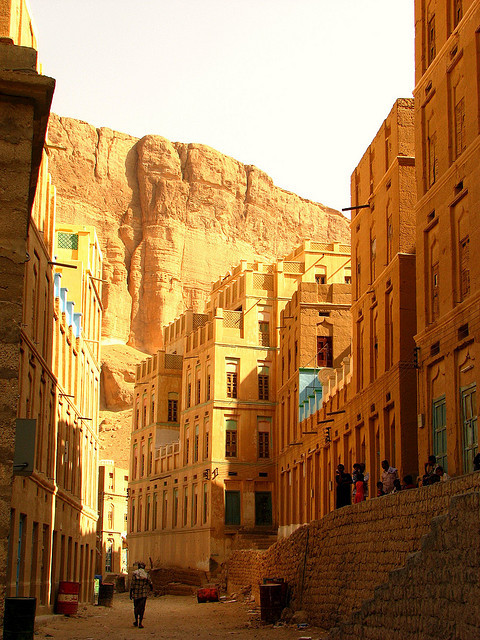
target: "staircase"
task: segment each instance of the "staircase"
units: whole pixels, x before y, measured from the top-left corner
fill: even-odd
[[[278,539],[276,530],[268,529],[270,530],[240,530],[236,532],[232,539],[231,548],[233,550],[247,549],[260,550],[266,550],[272,545],[276,543]]]

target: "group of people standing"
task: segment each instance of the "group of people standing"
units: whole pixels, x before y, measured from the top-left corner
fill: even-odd
[[[381,464],[382,470],[381,477],[376,486],[376,493],[377,497],[400,491],[429,485],[441,481],[447,480],[448,476],[441,466],[437,464],[435,456],[431,455],[425,465],[425,474],[414,483],[412,475],[404,475],[402,484],[399,477],[398,470],[390,464],[388,460],[383,460]],[[369,474],[365,471],[365,463],[355,463],[351,474],[346,472],[343,464],[338,464],[336,472],[336,509],[353,503],[363,502],[368,496],[369,488],[368,489]]]

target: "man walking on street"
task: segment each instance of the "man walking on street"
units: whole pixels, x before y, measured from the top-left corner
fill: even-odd
[[[133,599],[134,605],[134,612],[135,620],[133,624],[140,628],[144,628],[142,623],[144,615],[147,597],[152,590],[153,586],[148,573],[145,570],[145,562],[138,562],[137,565],[138,569],[133,572],[130,589],[130,599]]]

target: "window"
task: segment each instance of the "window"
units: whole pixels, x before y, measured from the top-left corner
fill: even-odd
[[[435,321],[439,315],[439,267],[438,263],[433,264],[431,268],[431,322]]]
[[[316,284],[326,284],[326,274],[316,274],[315,276],[315,280]]]
[[[260,366],[258,370],[258,396],[259,400],[269,400],[269,368],[265,366]]]
[[[360,258],[357,258],[356,267],[356,298],[360,297],[361,293],[361,262]],[[357,250],[358,252],[358,247]]]
[[[195,426],[194,446],[193,457],[193,461],[196,462],[198,461],[199,441],[199,425]]]
[[[330,336],[317,336],[317,367],[333,367],[333,338]]]
[[[208,517],[208,485],[204,483],[203,488],[203,524],[207,523]]]
[[[204,453],[204,457],[206,460],[209,456],[209,433],[208,429],[205,433],[205,440]],[[207,422],[206,428],[208,427],[208,423]]]
[[[234,420],[226,420],[226,429],[225,452],[225,457],[230,458],[237,456],[237,422]]]
[[[138,429],[140,426],[139,422],[140,420],[140,416],[139,405],[140,401],[138,395],[136,401],[135,421],[135,427]]]
[[[225,525],[240,525],[241,520],[240,515],[240,491],[225,491]]]
[[[153,454],[152,443],[152,439],[150,436],[148,439],[147,456],[148,456],[147,465],[147,475],[151,475],[153,468]]]
[[[114,526],[114,506],[110,505],[108,512],[107,525],[108,530],[113,530]]]
[[[454,0],[454,7],[453,26],[455,29],[461,20],[463,16],[463,13],[462,0]]]
[[[78,250],[78,234],[72,233],[62,232],[58,231],[58,248],[63,249]]]
[[[272,501],[271,492],[263,492],[255,492],[255,525],[259,526],[272,525]]]
[[[188,520],[188,489],[186,486],[184,489],[184,498],[183,519],[183,526],[187,526]]]
[[[461,300],[464,300],[470,293],[470,281],[469,258],[469,237],[467,236],[460,241],[459,251],[460,273],[460,284]]]
[[[432,63],[436,55],[436,41],[435,18],[435,14],[428,20],[427,27],[427,54],[428,66]]]
[[[377,379],[378,372],[378,312],[376,308],[373,308],[370,313],[370,333],[371,337],[370,346],[370,383]]]
[[[210,400],[211,396],[211,376],[210,367],[207,368],[206,387],[206,401]]]
[[[238,360],[226,360],[226,377],[227,393],[227,397],[232,398],[237,398],[238,396],[237,384],[238,370]]]
[[[433,445],[433,455],[435,455],[437,463],[447,472],[447,440],[446,417],[446,405],[445,396],[443,395],[433,401],[432,415]]]
[[[456,104],[454,109],[455,131],[455,158],[458,158],[465,149],[466,148],[465,129],[465,100],[463,96]]]
[[[153,495],[153,503],[152,524],[152,529],[154,530],[156,529],[158,525],[157,518],[157,495],[155,492]]]
[[[145,521],[145,530],[148,531],[150,527],[150,522],[151,502],[151,496],[147,494],[146,500]]]
[[[177,527],[178,525],[178,501],[179,503],[178,496],[178,488],[174,488],[173,491],[173,527]]]
[[[266,311],[259,311],[258,316],[259,345],[267,347],[270,346],[270,332],[269,328],[270,324],[270,314]]]
[[[189,463],[189,448],[190,442],[189,435],[189,431],[187,428],[186,432],[185,447],[185,464],[188,465]]]
[[[167,490],[163,490],[162,511],[162,529],[165,529],[167,526],[168,504],[168,497]]]
[[[132,479],[136,479],[138,471],[138,445],[134,443],[133,448],[133,464],[132,475]]]
[[[375,281],[376,275],[376,238],[375,236],[371,236],[370,245],[370,258],[371,282]]]
[[[168,422],[178,422],[178,394],[174,392],[169,392],[168,397],[168,417],[167,415]]]
[[[473,460],[478,451],[477,407],[476,404],[476,385],[474,384],[461,390],[462,423],[463,451],[463,470],[465,474],[473,471]]]
[[[437,143],[436,136],[436,132],[432,132],[427,139],[427,156],[428,168],[427,166],[428,174],[428,187],[431,187],[435,183],[437,175],[437,158],[436,147]]]
[[[390,214],[387,218],[387,263],[391,262],[393,255],[393,224],[392,217]]]
[[[191,405],[191,402],[192,386],[190,374],[189,373],[187,384],[187,390],[186,405],[188,409]]]
[[[201,392],[201,383],[200,378],[197,379],[196,388],[196,404],[200,404]]]
[[[270,341],[269,338],[269,322],[259,322],[259,344],[262,346],[269,346]]]
[[[110,573],[112,570],[112,564],[113,546],[113,542],[109,539],[106,547],[105,566],[105,572]]]
[[[197,524],[198,502],[197,485],[193,485],[192,488],[192,510],[191,525],[194,526]]]
[[[270,426],[271,424],[269,419],[262,418],[257,420],[258,441],[258,459],[266,459],[270,458],[270,433],[271,429]]]

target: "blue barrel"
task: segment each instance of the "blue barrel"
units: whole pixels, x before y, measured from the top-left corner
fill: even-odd
[[[3,635],[4,640],[34,640],[34,630],[36,606],[36,597],[7,597],[5,600]]]

